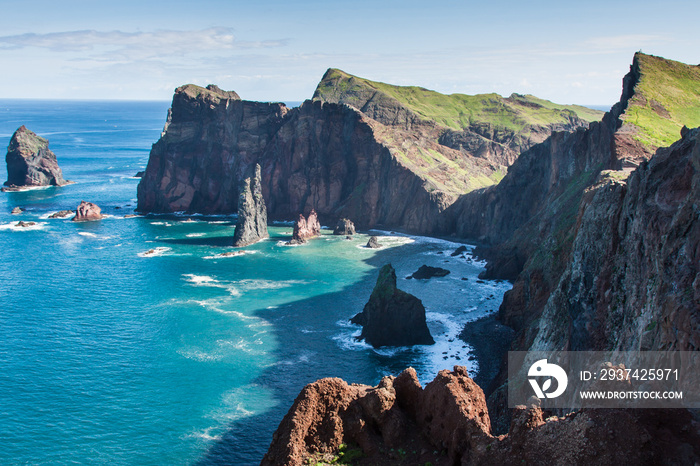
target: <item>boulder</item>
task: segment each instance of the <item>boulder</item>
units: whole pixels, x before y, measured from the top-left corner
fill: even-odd
[[[104,217],[101,213],[100,207],[93,203],[84,201],[81,202],[76,211],[76,215],[71,220],[75,222],[93,221],[102,219]]]
[[[24,212],[25,209],[20,207],[14,207],[11,212],[11,214],[15,215],[20,214],[23,212]]]
[[[36,225],[36,222],[28,222],[20,221],[16,224],[15,225],[16,227],[20,227],[24,228],[29,227]]]
[[[63,177],[62,172],[58,165],[55,154],[48,148],[49,144],[48,140],[37,135],[22,125],[14,134],[11,139],[8,148],[6,158],[8,178],[4,186],[17,188],[39,186],[62,186],[68,183]]]
[[[354,235],[356,232],[354,224],[352,221],[346,218],[341,218],[338,222],[334,230],[334,235],[338,235],[349,236]]]
[[[395,271],[391,264],[387,264],[380,269],[378,278],[374,289],[362,312],[352,318],[351,322],[362,325],[363,329],[360,338],[375,347],[392,346],[431,345],[434,341],[426,324],[425,309],[420,299],[397,288]]]
[[[301,213],[295,223],[294,227],[292,240],[286,243],[290,245],[296,245],[305,243],[309,239],[318,236],[320,233],[321,227],[316,212],[312,209],[307,219]]]
[[[267,228],[267,212],[264,200],[262,195],[261,178],[261,167],[257,163],[242,182],[239,189],[238,218],[234,235],[234,247],[241,247],[255,243],[269,236]]]
[[[467,250],[466,246],[460,246],[450,255],[453,257],[458,256],[463,253],[467,252]]]
[[[451,273],[449,270],[437,267],[433,267],[425,265],[422,265],[417,271],[413,273],[411,277],[415,279],[429,279],[435,277],[443,277]]]
[[[382,247],[382,246],[378,241],[377,237],[375,236],[371,236],[368,241],[366,245],[367,248],[377,249]]]
[[[62,210],[49,215],[48,219],[49,218],[51,219],[60,218],[64,218],[75,213],[75,211],[69,210]]]

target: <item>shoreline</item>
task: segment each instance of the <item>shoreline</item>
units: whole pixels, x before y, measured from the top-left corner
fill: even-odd
[[[500,371],[515,334],[513,329],[497,321],[495,312],[476,320],[466,323],[458,336],[463,341],[470,345],[473,349],[472,353],[475,357],[479,367],[477,374],[472,378],[482,389],[487,396],[496,388],[491,386],[498,375]]]

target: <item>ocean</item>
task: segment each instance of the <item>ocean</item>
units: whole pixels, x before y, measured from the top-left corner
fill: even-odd
[[[136,209],[137,172],[146,168],[150,147],[161,136],[169,102],[127,102],[0,100],[0,142],[5,146],[21,124],[48,139],[66,178],[76,184],[0,195],[0,464],[259,464],[275,429],[303,386],[321,377],[342,377],[350,382],[377,384],[381,377],[414,366],[424,384],[440,370],[458,364],[479,370],[467,344],[456,338],[465,323],[495,311],[510,283],[476,280],[484,265],[468,253],[465,258],[449,256],[460,244],[438,239],[376,231],[383,249],[364,249],[368,231],[347,240],[324,229],[322,236],[300,247],[285,246],[293,228],[288,224],[273,224],[270,239],[246,248],[247,254],[220,258],[219,254],[230,251],[236,216],[154,215],[124,218]],[[376,350],[354,338],[361,330],[347,320],[361,311],[371,292],[380,266],[391,262],[397,271],[399,287],[419,297],[426,307],[429,327],[437,343],[431,346]],[[82,199],[98,204],[107,218],[96,222],[79,223],[47,217],[58,210],[75,209]],[[404,279],[424,263],[449,269],[449,276],[425,281]],[[37,222],[29,229],[15,226],[19,220]],[[20,215],[9,214],[16,205],[27,210]],[[7,179],[4,162],[0,168],[0,182]]]

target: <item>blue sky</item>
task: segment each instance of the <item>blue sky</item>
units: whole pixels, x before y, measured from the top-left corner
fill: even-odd
[[[622,79],[636,50],[694,64],[700,63],[700,39],[696,22],[700,12],[699,1],[536,1],[364,1],[180,1],[25,0],[21,2],[0,0],[0,98],[134,99],[169,100],[175,87],[187,83],[215,83],[250,100],[298,101],[310,98],[325,70],[331,66],[374,80],[404,85],[418,85],[446,93],[529,93],[561,103],[610,105],[619,99]]]

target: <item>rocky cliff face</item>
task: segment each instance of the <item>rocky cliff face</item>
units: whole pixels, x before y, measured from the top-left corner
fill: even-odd
[[[238,205],[238,219],[234,234],[234,247],[240,247],[252,244],[268,237],[267,222],[267,213],[265,203],[262,195],[261,182],[261,169],[259,164],[256,164],[241,184]]]
[[[426,324],[425,309],[420,299],[397,288],[395,271],[390,263],[380,269],[376,284],[370,297],[362,312],[352,318],[352,322],[364,326],[360,338],[375,347],[395,346],[430,345],[435,343]]]
[[[13,135],[9,144],[6,156],[8,179],[4,184],[9,187],[52,186],[61,186],[68,183],[63,179],[62,170],[59,168],[55,154],[49,148],[49,141],[28,130],[25,126],[21,126]]]
[[[700,128],[684,132],[684,137],[669,148],[660,150],[631,174],[627,180],[616,178],[617,172],[604,173],[599,182],[587,191],[581,208],[579,226],[573,245],[570,260],[557,286],[544,308],[533,344],[533,348],[569,348],[573,350],[599,349],[644,350],[677,350],[694,351],[700,348],[700,222],[697,207],[700,203]]]
[[[483,147],[468,151],[462,137],[445,135],[449,128],[428,116],[418,114],[394,98],[375,95],[371,106],[363,105],[363,111],[345,103],[350,97],[339,92],[322,94],[317,90],[314,99],[291,111],[281,104],[266,104],[242,101],[233,93],[226,93],[212,85],[206,89],[190,85],[177,88],[166,127],[161,138],[153,147],[146,172],[138,188],[138,210],[142,212],[174,212],[232,213],[236,211],[239,180],[251,164],[260,163],[262,170],[262,188],[271,218],[289,220],[313,207],[324,220],[334,221],[343,216],[353,218],[360,228],[380,226],[405,229],[417,233],[431,233],[436,230],[442,212],[463,193],[496,183],[514,156],[494,155]],[[540,116],[558,114],[556,124],[536,129],[521,122],[525,114],[503,109],[500,99],[478,101],[479,112],[500,115],[500,119],[532,135],[533,142],[548,135],[553,128],[569,129],[586,123],[569,110],[551,109],[522,97],[530,106],[518,105]],[[498,138],[513,141],[513,130],[490,129],[479,119],[479,141],[485,147]],[[318,89],[324,89],[329,81],[325,77]]]
[[[147,168],[138,186],[138,211],[143,212],[171,212],[232,213],[238,208],[239,184],[266,145],[278,130],[288,109],[282,104],[263,103],[242,101],[235,92],[225,92],[211,85],[207,89],[188,84],[176,90],[166,124],[160,140],[152,147]]]
[[[384,377],[377,387],[345,383],[342,379],[323,379],[308,385],[304,388],[274,434],[272,443],[261,465],[332,464],[343,460],[346,455],[352,455],[353,464],[432,465],[609,464],[692,464],[700,458],[700,438],[689,413],[670,410],[582,410],[563,417],[547,418],[537,405],[521,406],[516,409],[507,435],[493,436],[484,393],[469,377],[464,367],[455,366],[454,371],[443,370],[424,389],[418,382],[415,371],[409,368],[397,377]]]

